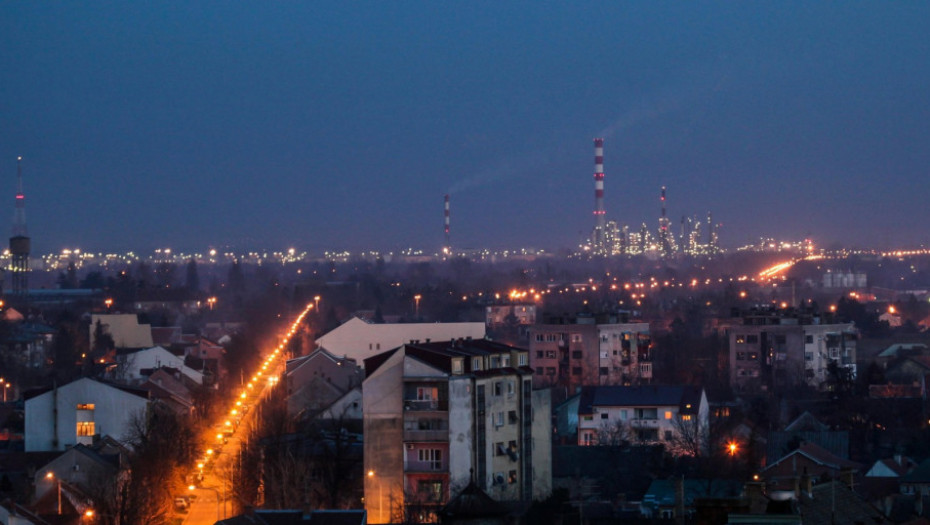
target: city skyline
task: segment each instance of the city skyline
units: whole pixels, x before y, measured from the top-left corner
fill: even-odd
[[[91,250],[203,249],[207,247],[398,250],[410,246],[437,252],[444,244],[443,195],[451,194],[450,244],[456,248],[528,246],[550,250],[577,247],[592,231],[591,139],[604,137],[604,207],[608,221],[658,228],[660,186],[668,186],[668,215],[674,232],[681,216],[714,214],[723,246],[730,248],[768,237],[881,248],[915,247],[927,242],[915,225],[930,219],[920,197],[927,194],[928,138],[928,6],[868,3],[845,6],[792,3],[745,5],[702,3],[674,8],[632,3],[552,6],[476,4],[463,8],[430,4],[313,4],[212,6],[201,2],[176,6],[12,4],[0,7],[0,67],[8,72],[0,82],[5,119],[0,124],[0,211],[0,226],[13,224],[17,156],[22,155],[30,234],[36,254],[76,246]]]

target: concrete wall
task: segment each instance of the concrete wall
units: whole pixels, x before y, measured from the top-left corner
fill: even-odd
[[[403,477],[404,456],[403,439],[403,371],[404,351],[397,351],[363,383],[363,399],[364,415],[363,428],[364,436],[365,506],[368,516],[368,522],[374,524],[389,523],[394,512],[404,504]]]
[[[475,430],[472,382],[470,377],[452,376],[449,382],[449,430],[450,482],[451,493],[456,494],[469,483],[473,467],[474,435]],[[451,417],[454,413],[456,417]]]
[[[532,461],[533,479],[533,500],[542,500],[548,497],[552,490],[552,440],[551,417],[552,410],[551,403],[551,389],[533,391],[532,405],[533,409],[532,433],[533,439]]]

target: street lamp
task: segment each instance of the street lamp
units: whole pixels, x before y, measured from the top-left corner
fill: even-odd
[[[415,304],[415,318],[419,318],[419,312],[418,314],[419,308],[419,303],[421,298],[421,294],[417,294],[414,296]]]
[[[213,491],[216,496],[216,507],[217,521],[221,520],[219,507],[220,501],[220,495],[219,490],[215,487],[202,486],[198,489],[204,490],[208,490]],[[188,489],[192,492],[199,488],[194,485],[189,485]],[[225,519],[225,485],[224,487],[224,494],[223,498],[224,510],[224,515],[223,519]]]
[[[108,313],[113,303],[113,299],[111,298],[107,298],[104,302],[106,306]]]
[[[380,478],[375,478],[375,470],[369,470],[367,474],[370,479],[377,479],[379,491],[379,518],[378,522],[383,524],[383,503],[382,484]]]
[[[45,475],[46,479],[50,480],[54,480],[57,484],[57,514],[60,515],[62,514],[61,486],[61,480],[55,476],[54,472],[50,471]]]
[[[321,299],[321,296],[317,295],[314,298],[315,305],[314,307],[317,311],[319,314],[319,303]]]
[[[214,306],[217,301],[217,298],[214,296],[207,299],[207,302],[209,306],[211,311],[213,310]]]

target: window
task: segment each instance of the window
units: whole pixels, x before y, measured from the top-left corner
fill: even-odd
[[[672,419],[672,412],[670,411],[665,411],[664,413],[664,417],[667,421],[668,420]]]
[[[510,356],[506,355],[502,357],[501,362],[501,366],[505,367],[509,367],[511,359]]]
[[[620,413],[621,419],[622,420],[626,420],[628,417],[628,413],[627,409],[621,409]]]
[[[682,421],[690,421],[692,418],[693,417],[689,414],[682,414],[681,417]]]
[[[92,421],[77,421],[76,436],[95,436],[95,423]]]
[[[438,387],[417,387],[417,401],[425,401],[438,400]]]
[[[497,442],[494,446],[494,455],[497,456],[501,456],[506,455],[506,450],[503,442]]]
[[[543,359],[543,352],[541,351],[536,351],[537,358],[541,359],[542,357]]]
[[[461,360],[460,359],[456,359],[452,361],[452,373],[455,374],[461,374],[462,372],[463,364]]]
[[[806,335],[805,338],[805,344],[813,344],[813,336],[811,335]]]
[[[473,361],[472,369],[475,370],[481,370],[481,358],[474,358]]]
[[[543,375],[544,373],[544,368],[542,367],[536,367],[536,374],[539,375]]]
[[[664,433],[664,437],[665,441],[671,441],[672,439],[672,431],[668,430],[665,430]]]
[[[600,367],[599,372],[599,374],[604,376],[608,375],[608,368],[606,367]]]
[[[556,358],[556,352],[554,351],[546,351],[545,353],[545,357],[548,358],[552,359]]]
[[[516,411],[512,410],[508,412],[508,419],[511,424],[514,424],[518,422],[517,413]]]
[[[593,421],[593,416],[591,415],[586,415],[582,417],[583,421]]]
[[[527,366],[527,354],[521,352],[518,356],[518,366]]]
[[[514,383],[511,381],[507,381],[507,393],[511,395],[514,394],[515,389],[514,388]]]
[[[580,333],[575,333],[571,334],[571,342],[576,343],[578,343],[582,342],[582,337]]]
[[[758,336],[756,335],[748,335],[746,338],[746,342],[750,344],[754,344],[758,343]]]
[[[546,374],[554,376],[556,373],[556,371],[555,367],[547,367],[546,370]]]
[[[376,350],[380,350],[380,343],[376,343]]]
[[[572,352],[572,358],[575,359],[582,359],[582,352],[577,350]]]
[[[581,367],[573,367],[572,370],[572,374],[575,375],[581,375],[582,371]]]
[[[741,335],[737,335],[735,338],[736,345],[737,344],[744,344],[745,342],[745,336]]]
[[[502,395],[502,384],[499,380],[493,384],[493,395],[498,396]]]
[[[418,483],[418,491],[421,496],[433,502],[441,502],[443,498],[442,480],[420,480]]]
[[[736,353],[736,360],[745,360],[746,358],[746,352],[744,352],[740,351]]]
[[[775,335],[775,343],[778,344],[785,344],[786,342],[786,336],[783,334],[779,334]]]
[[[609,418],[609,414],[607,413],[601,413],[601,419],[607,419]]]
[[[535,334],[535,340],[538,342],[543,342],[544,340],[544,334],[540,333],[536,333],[538,334]]]
[[[750,352],[748,356],[749,360],[758,360],[759,356],[760,355],[756,352]]]
[[[583,445],[588,446],[592,445],[595,441],[595,437],[593,433],[589,432],[583,432],[582,437]]]
[[[503,410],[496,413],[495,427],[496,426],[500,427],[504,425],[504,414]]]
[[[510,470],[508,476],[508,483],[511,484],[515,484],[517,480],[517,471],[515,470]]]
[[[442,466],[442,450],[438,449],[418,449],[418,458],[421,463],[426,463],[429,470],[441,470]]]
[[[78,409],[76,410],[95,410],[95,405],[91,403],[89,404],[77,404],[76,408]]]

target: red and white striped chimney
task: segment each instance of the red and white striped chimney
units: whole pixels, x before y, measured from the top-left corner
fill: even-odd
[[[604,205],[603,201],[604,191],[603,147],[603,138],[594,138],[595,158],[595,171],[594,175],[595,185],[595,206],[594,213],[595,219],[594,248],[599,251],[604,251],[606,248],[605,236],[606,230]]]
[[[451,249],[450,240],[450,195],[445,193],[444,200],[444,225],[445,245],[445,249],[447,252]]]

